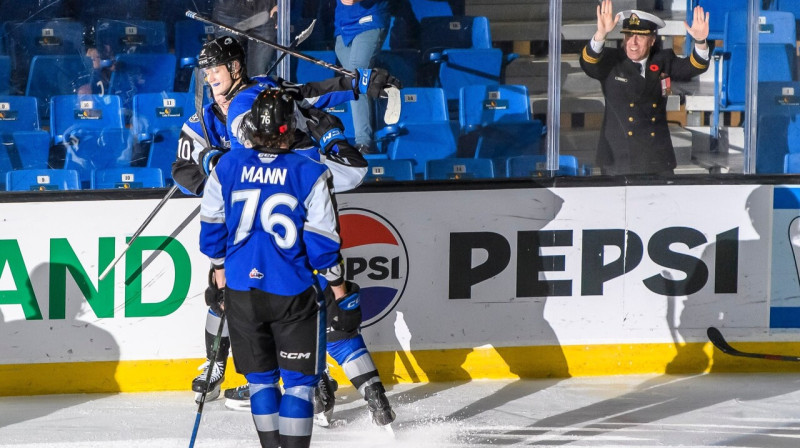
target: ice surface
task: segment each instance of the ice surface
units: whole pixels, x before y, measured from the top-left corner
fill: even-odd
[[[394,426],[395,437],[370,423],[364,403],[352,387],[340,387],[332,427],[314,429],[312,447],[398,447],[425,448],[518,446],[623,447],[800,447],[800,376],[793,374],[715,374],[690,376],[626,376],[513,381],[478,381],[459,383],[402,384],[389,387],[389,397],[398,416]],[[197,411],[191,391],[179,392],[15,397],[0,397],[0,445],[6,447],[127,448],[188,446]],[[220,399],[205,405],[195,447],[245,448],[259,446],[250,413],[227,410]]]

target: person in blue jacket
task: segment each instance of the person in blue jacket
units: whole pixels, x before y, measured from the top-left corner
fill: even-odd
[[[349,70],[354,70],[358,68],[372,68],[386,36],[390,21],[389,0],[336,0],[334,19],[335,52],[343,67]],[[364,153],[375,152],[375,146],[373,136],[373,129],[370,119],[370,104],[368,98],[361,97],[351,103],[356,147]]]

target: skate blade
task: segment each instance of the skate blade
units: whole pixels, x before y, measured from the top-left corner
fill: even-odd
[[[225,407],[232,410],[237,411],[250,411],[251,407],[249,400],[238,400],[226,399],[225,403]]]
[[[220,396],[220,387],[218,386],[211,390],[206,393],[205,402],[212,401],[216,399]],[[195,396],[195,400],[196,404],[200,404],[201,399],[202,397],[202,393],[196,391]]]
[[[323,412],[321,413],[315,414],[313,418],[313,423],[318,426],[323,427],[329,427],[331,422],[331,415],[327,415],[325,414],[327,413]]]
[[[374,424],[384,430],[387,434],[387,435],[393,439],[396,437],[392,424],[393,423],[390,423],[385,425],[380,425]]]

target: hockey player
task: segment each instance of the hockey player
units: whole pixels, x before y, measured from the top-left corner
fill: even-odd
[[[325,290],[328,309],[327,333],[328,337],[327,351],[343,369],[347,377],[366,401],[373,422],[377,425],[384,426],[394,421],[395,415],[385,394],[385,390],[376,367],[360,333],[361,313],[357,306],[349,313],[347,322],[334,322],[336,304],[329,290]],[[327,163],[333,174],[335,192],[346,191],[358,185],[366,172],[361,173],[357,183],[351,186],[340,178],[350,179],[354,174],[353,167],[350,161],[359,159],[360,153],[348,143],[344,136],[344,129],[340,120],[334,116],[322,113],[314,109],[308,109],[305,114],[311,118],[304,120],[308,127],[308,131],[329,159],[348,154],[342,163]],[[265,83],[259,83],[243,90],[232,100],[228,116],[228,127],[232,150],[249,146],[243,136],[245,128],[241,124],[248,114],[254,98],[270,87]],[[324,426],[329,426],[335,402],[336,383],[324,372],[315,395],[315,423]],[[375,97],[387,86],[399,86],[399,82],[382,70],[360,70],[365,81],[359,92]],[[315,99],[315,107],[326,101],[332,102],[336,98],[341,99],[346,96],[338,92],[327,99]],[[298,86],[283,84],[285,90],[295,92]],[[298,103],[309,107],[306,99]]]
[[[326,278],[342,311],[359,301],[358,286],[345,283],[335,207],[330,187],[331,173],[325,165],[290,151],[294,135],[294,99],[281,89],[268,89],[259,94],[242,128],[255,151],[231,151],[221,157],[208,179],[201,203],[200,249],[212,262],[216,284],[225,289],[224,308],[228,321],[236,369],[246,377],[250,385],[251,411],[262,448],[302,448],[310,446],[312,430],[313,392],[319,380],[324,360],[323,304],[315,272]],[[283,381],[284,393],[280,393],[279,378]]]
[[[206,178],[220,155],[230,150],[230,141],[225,123],[231,101],[246,87],[276,85],[282,81],[262,76],[251,79],[247,77],[244,50],[235,38],[223,37],[205,44],[198,59],[199,67],[204,70],[215,101],[203,107],[205,132],[197,116],[191,117],[184,125],[181,133],[177,157],[172,170],[173,178],[185,193],[198,195],[202,194]],[[307,128],[312,128],[322,142],[325,152],[321,155],[310,139],[299,131],[295,134],[294,149],[324,162],[334,173],[334,191],[346,191],[359,185],[366,172],[366,162],[358,152],[348,145],[342,144],[343,139],[341,122],[319,110],[309,109],[302,114],[306,117],[297,121]],[[225,370],[230,344],[226,327],[223,331],[218,357],[212,362],[211,358],[214,333],[219,325],[219,310],[217,306],[222,294],[209,273],[209,286],[205,295],[207,303],[210,307],[206,320],[205,333],[207,360],[201,367],[202,372],[193,380],[192,387],[198,400],[206,385],[206,369],[212,368],[211,386],[207,399],[212,400],[218,397]],[[290,85],[296,97],[308,96],[329,105],[350,99],[355,95],[353,88],[340,81],[325,81],[298,86]],[[238,388],[225,390],[226,406],[236,408],[248,405],[249,391],[246,385]],[[305,99],[302,105],[309,106],[317,103]],[[381,78],[394,80],[383,72]],[[330,132],[333,125],[338,126],[334,132]],[[329,401],[331,407],[333,402],[332,397]]]

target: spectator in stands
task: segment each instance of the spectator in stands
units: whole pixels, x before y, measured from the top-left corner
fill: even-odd
[[[277,42],[276,20],[278,9],[276,0],[215,0],[212,14],[212,18],[224,24],[272,42]],[[246,63],[249,71],[254,74],[263,74],[267,69],[274,56],[275,50],[270,46],[250,41],[246,43],[247,57]],[[222,31],[217,36],[230,35],[229,33]]]
[[[344,68],[351,70],[358,68],[372,68],[384,41],[390,20],[388,0],[337,0],[335,12],[335,51],[338,59]],[[373,130],[370,118],[370,106],[369,99],[364,95],[351,102],[356,147],[364,153],[374,152]]]
[[[692,52],[687,58],[680,58],[671,50],[662,50],[658,44],[658,29],[666,25],[661,19],[651,14],[636,10],[630,10],[614,15],[611,0],[604,0],[597,7],[597,31],[581,53],[580,64],[587,75],[601,82],[605,100],[605,114],[598,143],[597,162],[604,174],[640,174],[671,175],[677,164],[667,122],[666,107],[671,80],[687,80],[706,71],[709,65],[709,48],[706,41],[709,32],[708,15],[700,6],[694,8],[692,25],[684,24],[687,32],[695,41]],[[605,38],[616,26],[622,17],[623,45],[619,48],[605,48]]]

